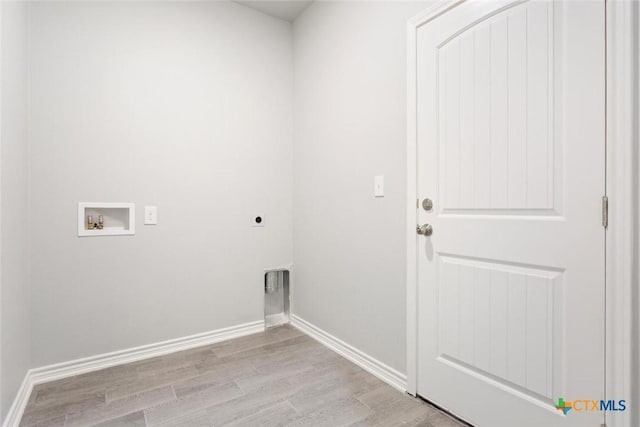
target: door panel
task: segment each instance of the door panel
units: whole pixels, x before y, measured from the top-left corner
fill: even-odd
[[[474,370],[478,374],[506,383],[511,383],[538,395],[553,399],[551,381],[553,345],[550,341],[553,326],[548,310],[552,307],[553,289],[561,286],[558,272],[493,263],[448,256],[440,256],[439,306],[441,314],[439,320],[440,356],[450,363]]]
[[[493,209],[505,213],[516,211],[547,211],[553,208],[554,182],[552,170],[554,141],[551,131],[553,120],[553,100],[551,90],[553,86],[553,52],[548,29],[552,25],[551,4],[538,2],[526,7],[517,7],[509,13],[501,13],[462,32],[438,48],[439,122],[443,172],[440,177],[444,196],[442,207],[445,212],[466,211],[476,212],[480,210]]]
[[[598,426],[604,418],[601,412],[563,413],[555,409],[556,399],[602,399],[604,395],[604,233],[600,216],[600,201],[604,191],[604,85],[604,2],[468,1],[454,7],[417,29],[417,79],[418,197],[432,199],[435,207],[430,211],[419,210],[419,222],[433,225],[433,236],[418,238],[418,393],[479,426]]]

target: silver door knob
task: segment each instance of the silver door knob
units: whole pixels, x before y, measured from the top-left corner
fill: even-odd
[[[416,233],[420,235],[431,236],[433,232],[433,227],[429,224],[424,224],[422,225],[418,225],[416,228]]]

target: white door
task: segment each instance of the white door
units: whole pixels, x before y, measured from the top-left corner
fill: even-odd
[[[605,417],[601,411],[572,411],[565,414],[555,408],[557,400],[604,399],[604,299],[605,231],[602,224],[601,205],[605,187],[605,1],[468,1],[455,4],[417,29],[417,93],[418,197],[434,202],[431,211],[419,207],[418,222],[433,226],[432,236],[418,236],[418,394],[479,427],[599,427]]]

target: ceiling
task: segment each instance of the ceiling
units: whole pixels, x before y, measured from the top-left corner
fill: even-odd
[[[256,10],[260,11],[271,16],[291,22],[305,9],[311,4],[313,0],[274,0],[276,1],[268,0],[263,1],[257,0],[248,1],[240,0],[236,0],[235,2]]]

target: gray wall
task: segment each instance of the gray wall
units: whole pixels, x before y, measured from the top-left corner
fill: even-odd
[[[292,222],[295,236],[294,310],[300,316],[397,369],[405,371],[405,318],[404,249],[406,20],[427,7],[423,2],[315,2],[294,25],[295,85],[292,78],[291,25],[230,3],[32,3],[30,17],[30,119],[32,366],[41,366],[257,320],[262,317],[262,269],[290,263],[292,256]],[[132,237],[77,238],[76,207],[78,201],[135,202],[137,206],[137,234]],[[159,225],[143,227],[141,214],[144,204],[159,206]],[[386,198],[373,199],[373,175],[386,174]],[[249,224],[256,213],[266,216],[266,228],[253,228]],[[292,139],[292,88],[295,92],[295,150]]]
[[[41,366],[259,320],[263,318],[263,269],[292,262],[291,212],[292,176],[292,68],[290,24],[229,2],[110,2],[45,2],[32,4],[30,22],[32,269],[32,366]],[[77,238],[77,202],[136,202],[136,236]],[[158,206],[158,226],[142,226],[142,212],[145,204]],[[250,226],[256,213],[267,217],[264,229]]]
[[[0,420],[4,419],[29,367],[30,355],[28,257],[28,208],[27,79],[27,4],[19,2],[0,2],[1,53],[0,62],[1,95],[0,138],[0,254],[0,385]]]
[[[294,313],[401,372],[406,372],[405,210],[406,60],[406,21],[427,7],[424,2],[315,2],[294,23],[294,278]],[[378,174],[385,174],[386,197],[373,199],[374,176]]]

